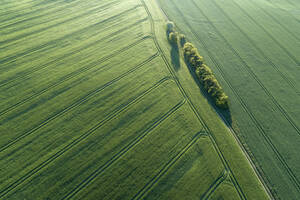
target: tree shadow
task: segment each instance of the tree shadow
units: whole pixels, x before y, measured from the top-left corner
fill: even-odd
[[[178,46],[173,44],[172,46],[171,44],[171,49],[170,54],[171,58],[171,62],[176,72],[177,71],[179,70],[181,66],[180,61],[180,54]]]
[[[196,74],[191,65],[185,60],[185,64],[186,64],[189,70],[189,71],[193,78],[195,82],[198,86],[202,95],[206,97],[209,103],[216,111],[221,117],[224,122],[228,127],[232,127],[232,118],[230,108],[226,109],[226,110],[219,108],[216,106],[214,101],[209,95],[205,89],[203,87],[197,77]]]

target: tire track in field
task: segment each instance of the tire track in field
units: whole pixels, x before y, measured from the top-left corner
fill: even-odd
[[[259,23],[251,16],[250,16],[248,12],[233,0],[233,4],[237,6],[247,17],[251,19],[251,21],[263,30],[274,42],[276,44],[293,60],[297,65],[300,65],[300,64],[299,60],[286,49],[277,39],[264,28],[264,26]],[[222,8],[222,12],[224,12],[225,14],[225,12]],[[231,18],[230,21],[233,21]],[[215,1],[214,3],[216,4]],[[240,27],[239,28],[240,30]],[[265,58],[265,55],[264,56]]]
[[[209,199],[211,196],[219,186],[219,185],[225,181],[228,176],[229,175],[227,170],[225,169],[222,173],[213,183],[206,192],[202,195],[200,199],[203,200],[209,200]]]
[[[286,26],[283,24],[278,20],[271,14],[265,9],[257,4],[255,1],[251,0],[248,2],[251,2],[254,7],[258,8],[263,11],[263,13],[270,17],[272,20],[280,26],[281,26],[281,28],[287,32],[297,40],[300,41],[300,38],[298,36],[288,29],[288,26]]]
[[[297,18],[287,10],[283,8],[282,8],[275,3],[273,3],[270,1],[265,1],[271,5],[271,7],[275,7],[281,11],[284,12],[292,18],[297,22],[299,23],[300,21],[300,19]]]
[[[146,193],[152,189],[154,185],[158,182],[160,178],[164,176],[171,167],[191,148],[198,140],[200,138],[203,136],[207,136],[209,135],[205,132],[199,131],[188,144],[175,156],[165,164],[157,174],[140,190],[132,199],[134,200],[138,200],[142,198]]]
[[[34,2],[34,0],[32,0],[28,2],[23,2],[20,4],[16,6],[15,4],[4,8],[2,9],[5,10],[3,9],[8,10],[10,11],[2,13],[1,12],[0,17],[1,17],[6,15],[11,12],[15,12],[17,11],[24,10],[24,8],[27,9],[30,7],[30,8],[33,7],[32,8],[36,7],[36,5],[32,6],[30,4],[32,2]],[[24,13],[26,14],[20,14],[13,17],[13,18],[21,16],[22,17],[26,15],[27,14],[29,13]],[[11,8],[17,9],[12,11],[8,9],[13,9]],[[6,7],[7,5],[9,3],[6,3]],[[9,21],[10,19],[10,18],[8,19]],[[23,4],[28,4],[26,5]],[[7,19],[3,19],[6,20],[7,20]]]
[[[1,111],[0,112],[0,116],[1,116],[7,113],[21,105],[22,105],[30,100],[35,98],[55,87],[63,83],[68,80],[77,76],[84,72],[85,72],[110,59],[119,54],[137,45],[145,40],[149,38],[149,36],[146,36],[141,39],[119,50],[115,51],[115,52],[96,61],[86,66],[74,71],[69,74],[65,75],[64,77],[60,78],[60,80],[52,84],[38,92],[33,95],[28,97],[29,98],[24,99],[13,105],[8,107]],[[32,72],[35,72],[45,68],[49,66],[48,64],[52,64],[50,63],[55,62],[57,61],[55,60],[39,68],[35,68],[37,69]],[[118,31],[112,34],[115,34],[120,33],[131,27],[131,26],[130,26]],[[74,52],[78,52],[85,48],[85,47],[76,51],[70,53],[69,52],[67,56],[71,56]],[[133,24],[132,27],[139,24],[140,22],[135,23],[137,24]],[[96,42],[101,42],[104,38],[101,39]],[[106,36],[107,39],[113,35],[108,35],[110,36]],[[67,57],[62,57],[57,60],[59,60]],[[26,76],[29,74],[23,74]],[[19,78],[23,78],[25,77],[21,77]],[[86,47],[87,49],[89,46]],[[10,81],[11,82],[14,80]],[[0,87],[2,86],[1,84]]]
[[[3,41],[0,41],[0,45],[3,49],[11,45],[9,44],[7,44],[18,40],[21,39],[23,39],[29,36],[36,35],[34,34],[40,33],[47,30],[63,24],[73,21],[80,18],[88,16],[97,12],[109,9],[112,5],[116,5],[114,4],[120,0],[116,0],[114,1],[113,1],[95,8],[73,17],[62,21],[55,24],[50,25],[46,27],[44,27],[38,30],[33,31],[19,35],[13,38],[8,39]],[[6,44],[8,45],[4,46],[2,45]]]
[[[17,54],[5,56],[6,57],[1,58],[0,62],[0,66],[2,64],[6,64],[16,60],[16,59],[30,54],[34,52],[40,51],[44,49],[45,50],[53,48],[56,48],[58,42],[60,42],[76,34],[80,34],[85,32],[88,29],[92,27],[106,22],[105,20],[101,21],[86,27],[75,31],[67,34],[63,36],[47,42],[33,47],[28,49],[25,49],[25,51],[17,53]],[[134,10],[135,6],[131,9]],[[121,12],[120,14],[121,16],[123,12]],[[115,15],[116,18],[119,16]],[[3,49],[1,46],[0,50]]]
[[[297,8],[299,8],[295,5],[297,4],[295,4],[290,0],[286,0],[286,2],[288,2],[292,7]]]
[[[96,125],[64,147],[64,148],[57,152],[49,158],[40,164],[13,183],[0,192],[0,198],[4,197],[6,195],[10,192],[29,178],[36,174],[42,169],[69,150],[73,147],[78,144],[92,134],[98,129],[108,122],[109,121],[117,116],[125,110],[129,108],[133,105],[137,103],[150,93],[161,85],[166,81],[172,79],[169,77],[165,77],[152,86],[144,92],[139,96],[122,107],[114,112],[110,114],[104,119]],[[151,127],[145,131],[149,132],[160,124],[165,119],[171,114],[173,113],[184,104],[184,100],[174,107]],[[116,155],[114,156],[122,155],[121,153],[127,150],[128,151],[130,150],[132,146],[133,146],[143,138],[137,137],[139,138],[131,143],[131,147],[129,145],[122,149],[123,151],[121,151]],[[111,160],[104,164],[106,165],[110,165]],[[143,136],[144,138],[147,134],[147,133]],[[137,142],[134,144],[132,143]]]
[[[42,66],[33,67],[23,71],[19,72],[16,73],[19,75],[12,76],[1,81],[0,83],[0,87],[2,87],[20,78],[24,78],[32,73],[48,67],[48,65],[50,65],[54,63],[77,53],[103,41],[110,38],[111,37],[118,34],[118,33],[122,33],[138,24],[139,22],[141,23],[144,21],[140,20],[135,23],[128,26],[124,28],[120,29],[101,38],[95,41],[90,42],[87,44],[82,46],[82,47],[78,46],[77,49],[78,50],[68,51],[68,53],[63,54],[59,57],[46,63],[41,65]],[[92,27],[107,23],[108,22],[112,21],[112,22],[122,15],[127,14],[132,10],[126,10],[126,11],[110,17],[104,20],[90,26],[89,28]],[[82,33],[83,28],[77,32],[72,33],[69,35],[65,36],[58,41],[54,41],[57,42],[62,41],[68,37],[69,37],[74,34],[76,35],[77,34]],[[102,31],[104,31],[111,28],[116,26],[120,24],[118,24],[114,25],[105,27]],[[29,61],[25,61],[24,63],[27,63],[31,61],[30,59]],[[89,30],[85,29],[85,32]]]
[[[148,59],[137,65],[128,71],[108,82],[101,86],[102,87],[97,88],[83,97],[81,98],[77,101],[66,107],[56,114],[50,117],[37,126],[16,138],[0,148],[0,152],[4,151],[13,145],[25,138],[41,128],[45,126],[57,118],[65,114],[74,108],[77,107],[99,92],[103,90],[107,87],[113,84],[140,68],[151,61],[158,56],[158,53],[156,53],[148,58]]]
[[[192,28],[187,22],[185,19],[186,23],[189,27],[193,34],[202,45],[207,52],[210,58],[221,74],[224,80],[227,84],[230,89],[232,90],[236,97],[238,99],[244,110],[250,117],[256,127],[259,131],[261,135],[266,141],[272,149],[278,159],[281,163],[287,170],[287,172],[294,183],[295,184],[297,185],[298,180],[289,167],[275,146],[267,135],[264,130],[260,124],[249,109],[242,98],[239,95],[228,80],[224,77],[226,77],[224,71],[223,71],[221,66],[213,56],[211,52],[208,48],[206,44],[201,38]],[[183,16],[181,12],[182,18]]]
[[[112,157],[112,158],[96,170],[84,180],[79,184],[71,191],[66,195],[61,199],[70,199],[80,191],[88,185],[103,172],[122,157],[125,154],[135,147],[140,141],[148,135],[151,131],[157,127],[164,121],[174,113],[183,105],[184,105],[186,101],[182,99],[182,101],[175,105],[175,106],[162,116],[162,117],[152,124],[152,126],[147,129],[140,135]]]
[[[49,5],[48,7],[36,10],[29,13],[27,14],[30,16],[34,14],[35,13],[39,13],[42,11],[47,9],[48,12],[42,14],[27,18],[22,18],[21,20],[15,21],[15,20],[11,23],[5,25],[1,27],[0,25],[1,32],[2,31],[7,28],[13,27],[19,24],[21,24],[35,19],[39,19],[45,16],[49,16],[49,14],[57,13],[58,12],[62,11],[66,8],[70,8],[70,6],[74,7],[77,4],[79,4],[78,0],[77,2],[73,3],[74,5],[67,4],[58,6],[62,2],[57,2],[53,5]],[[26,26],[26,29],[45,23],[47,23],[53,20],[54,19],[48,17],[48,21],[43,21],[43,22],[39,24],[35,24],[28,26]],[[22,30],[24,30],[24,27],[21,27],[21,28],[7,32],[5,32],[6,35]],[[53,9],[51,8],[56,8],[54,9],[49,11],[49,9]],[[13,20],[16,17],[12,17]],[[56,5],[57,3],[58,5]],[[6,19],[5,21],[7,21]],[[59,9],[56,9],[57,8]]]
[[[265,54],[256,44],[238,25],[231,19],[215,1],[211,1],[223,14],[244,36],[245,37],[248,39],[253,46],[260,54],[272,67],[285,81],[289,86],[293,88],[297,95],[298,94],[300,93],[298,89],[291,80],[282,73],[279,69],[279,67],[272,62],[269,57],[268,58]],[[239,54],[236,51],[225,38],[218,30],[218,33],[224,40],[235,54],[239,57],[240,60],[243,60]],[[216,29],[217,29],[210,20],[209,19],[209,23]],[[242,61],[244,64],[245,65],[250,69],[250,67],[244,62],[246,61]],[[262,84],[259,80],[260,84],[259,82],[260,86]],[[199,8],[198,4],[197,7]],[[250,73],[254,74],[253,72]],[[206,18],[208,18],[207,15]]]
[[[202,11],[200,11],[204,14],[202,15],[205,16],[209,22],[214,28],[220,37],[225,41],[227,45],[231,50],[239,59],[243,64],[245,68],[248,72],[253,78],[260,86],[264,91],[267,96],[268,96],[278,109],[286,120],[291,124],[298,134],[299,136],[300,134],[300,130],[298,126],[296,125],[294,121],[285,110],[278,102],[275,98],[263,84],[251,69],[250,67],[242,58],[238,53],[226,39],[218,30],[216,27]],[[237,28],[251,41],[249,37],[237,26],[221,8],[216,4],[214,0],[211,1],[217,8],[230,20],[233,25]],[[198,8],[197,6],[198,10],[200,10],[199,6]],[[270,64],[272,63],[270,60]],[[194,0],[192,0],[194,2],[195,4]],[[255,47],[254,43],[253,44]]]
[[[85,28],[84,28],[63,36],[63,37],[50,41],[47,42],[41,45],[36,46],[30,49],[9,57],[0,61],[0,64],[6,63],[8,64],[14,61],[18,58],[30,55],[32,53],[44,50],[44,51],[57,48],[56,44],[60,42],[62,42],[66,39],[72,36],[79,35],[87,31],[91,28],[104,24],[108,22],[111,22],[128,13],[136,9],[138,7],[134,7],[129,9],[105,19],[89,26]],[[139,22],[142,23],[143,21],[144,20],[140,20],[135,23],[130,25],[125,28],[120,29],[114,32],[109,35],[111,38],[111,36],[116,35],[125,31],[130,28],[131,28]],[[4,87],[3,86],[8,84],[7,82],[11,81],[12,78],[10,78],[0,82],[0,87]],[[46,63],[41,66],[34,68],[31,70],[39,69],[46,66],[43,66],[46,65],[52,64],[51,60],[50,62]],[[70,53],[64,54],[64,55],[60,57],[60,59],[70,55],[72,53],[77,53],[77,51],[74,51]],[[104,31],[116,25],[112,25],[107,27],[102,30]],[[96,40],[96,41],[91,44],[95,44],[101,42],[100,40]],[[109,38],[108,36],[104,36],[106,37],[100,38],[103,40]],[[84,45],[87,47],[79,50],[83,50],[91,46]],[[9,66],[8,65],[7,70],[11,69],[13,68]],[[30,60],[25,62],[26,63],[30,62]],[[26,70],[29,71],[30,73],[30,70]],[[23,72],[24,73],[25,69]]]
[[[145,0],[140,0],[142,3],[149,17],[151,24],[151,28],[154,42],[164,61],[168,69],[175,81],[180,91],[184,97],[187,101],[193,111],[193,112],[201,124],[205,129],[207,133],[209,133],[210,140],[211,140],[218,155],[222,162],[224,166],[231,174],[230,178],[232,182],[235,186],[240,197],[242,199],[246,200],[246,197],[230,168],[228,163],[223,154],[219,148],[216,142],[215,136],[211,134],[211,131],[204,120],[198,112],[195,106],[189,98],[184,89],[180,83],[173,69],[170,65],[164,53],[159,44],[156,36],[155,29],[154,21],[150,12],[147,6],[144,1]],[[178,11],[182,14],[176,5],[175,5]]]
[[[132,48],[141,43],[145,40],[149,38],[149,36],[146,36],[139,40],[138,40],[131,44],[119,50],[118,50],[111,54],[102,58],[99,60],[94,62],[71,73],[63,77],[58,81],[52,84],[31,96],[27,98],[22,100],[15,104],[1,111],[0,112],[0,117],[15,109],[19,106],[20,106],[33,99],[45,93],[51,89],[57,86],[62,84],[67,81],[79,75],[84,72],[88,71],[92,69],[98,65],[114,57],[123,52]],[[44,68],[48,66],[49,65],[45,65]],[[35,70],[38,71],[39,69]],[[71,52],[70,55],[72,54]]]

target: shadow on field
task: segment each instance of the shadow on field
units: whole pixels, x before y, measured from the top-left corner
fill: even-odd
[[[171,45],[171,53],[170,51],[172,66],[173,64],[174,69],[177,71],[179,70],[181,66],[180,63],[180,56],[179,49],[177,45]]]
[[[208,95],[207,91],[203,88],[198,79],[194,71],[190,65],[186,62],[185,63],[189,70],[189,71],[193,78],[195,82],[198,86],[202,95],[206,97],[209,103],[216,111],[221,117],[224,122],[227,126],[232,127],[232,118],[230,110],[230,107],[227,109],[226,110],[218,108],[215,104],[212,98]]]

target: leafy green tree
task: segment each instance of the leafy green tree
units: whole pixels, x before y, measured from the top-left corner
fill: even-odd
[[[169,42],[173,45],[177,45],[178,43],[178,33],[176,32],[171,32],[169,35]]]
[[[167,22],[166,26],[168,36],[171,32],[172,32],[176,31],[174,29],[175,26],[173,22],[169,21],[170,22]]]

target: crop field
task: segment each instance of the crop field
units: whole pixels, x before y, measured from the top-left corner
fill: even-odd
[[[251,153],[261,175],[270,188],[275,198],[282,199],[300,199],[300,104],[300,69],[300,2],[295,0],[230,0],[226,1],[218,0],[187,0],[184,4],[179,0],[160,0],[160,5],[168,18],[175,22],[178,30],[186,35],[189,40],[193,42],[214,72],[230,99],[230,110],[233,129],[239,136],[245,146]],[[220,187],[219,193],[227,190]]]
[[[155,0],[1,0],[0,6],[0,199],[170,199],[243,199],[268,199],[267,193],[231,132],[199,91],[198,87],[182,60],[175,67],[172,57],[173,53],[165,35],[165,17]],[[296,113],[286,113],[286,117],[296,126]],[[285,163],[291,167],[290,172],[296,173],[296,166]],[[293,134],[285,129],[282,133],[282,140],[286,138],[283,134]],[[296,81],[289,77],[290,83],[296,87]],[[179,1],[167,2],[174,7]],[[274,115],[279,118],[281,112],[273,111]],[[291,162],[298,162],[291,154]],[[286,101],[297,101],[287,97]],[[290,54],[296,58],[298,53]],[[298,141],[296,136],[293,145]]]

